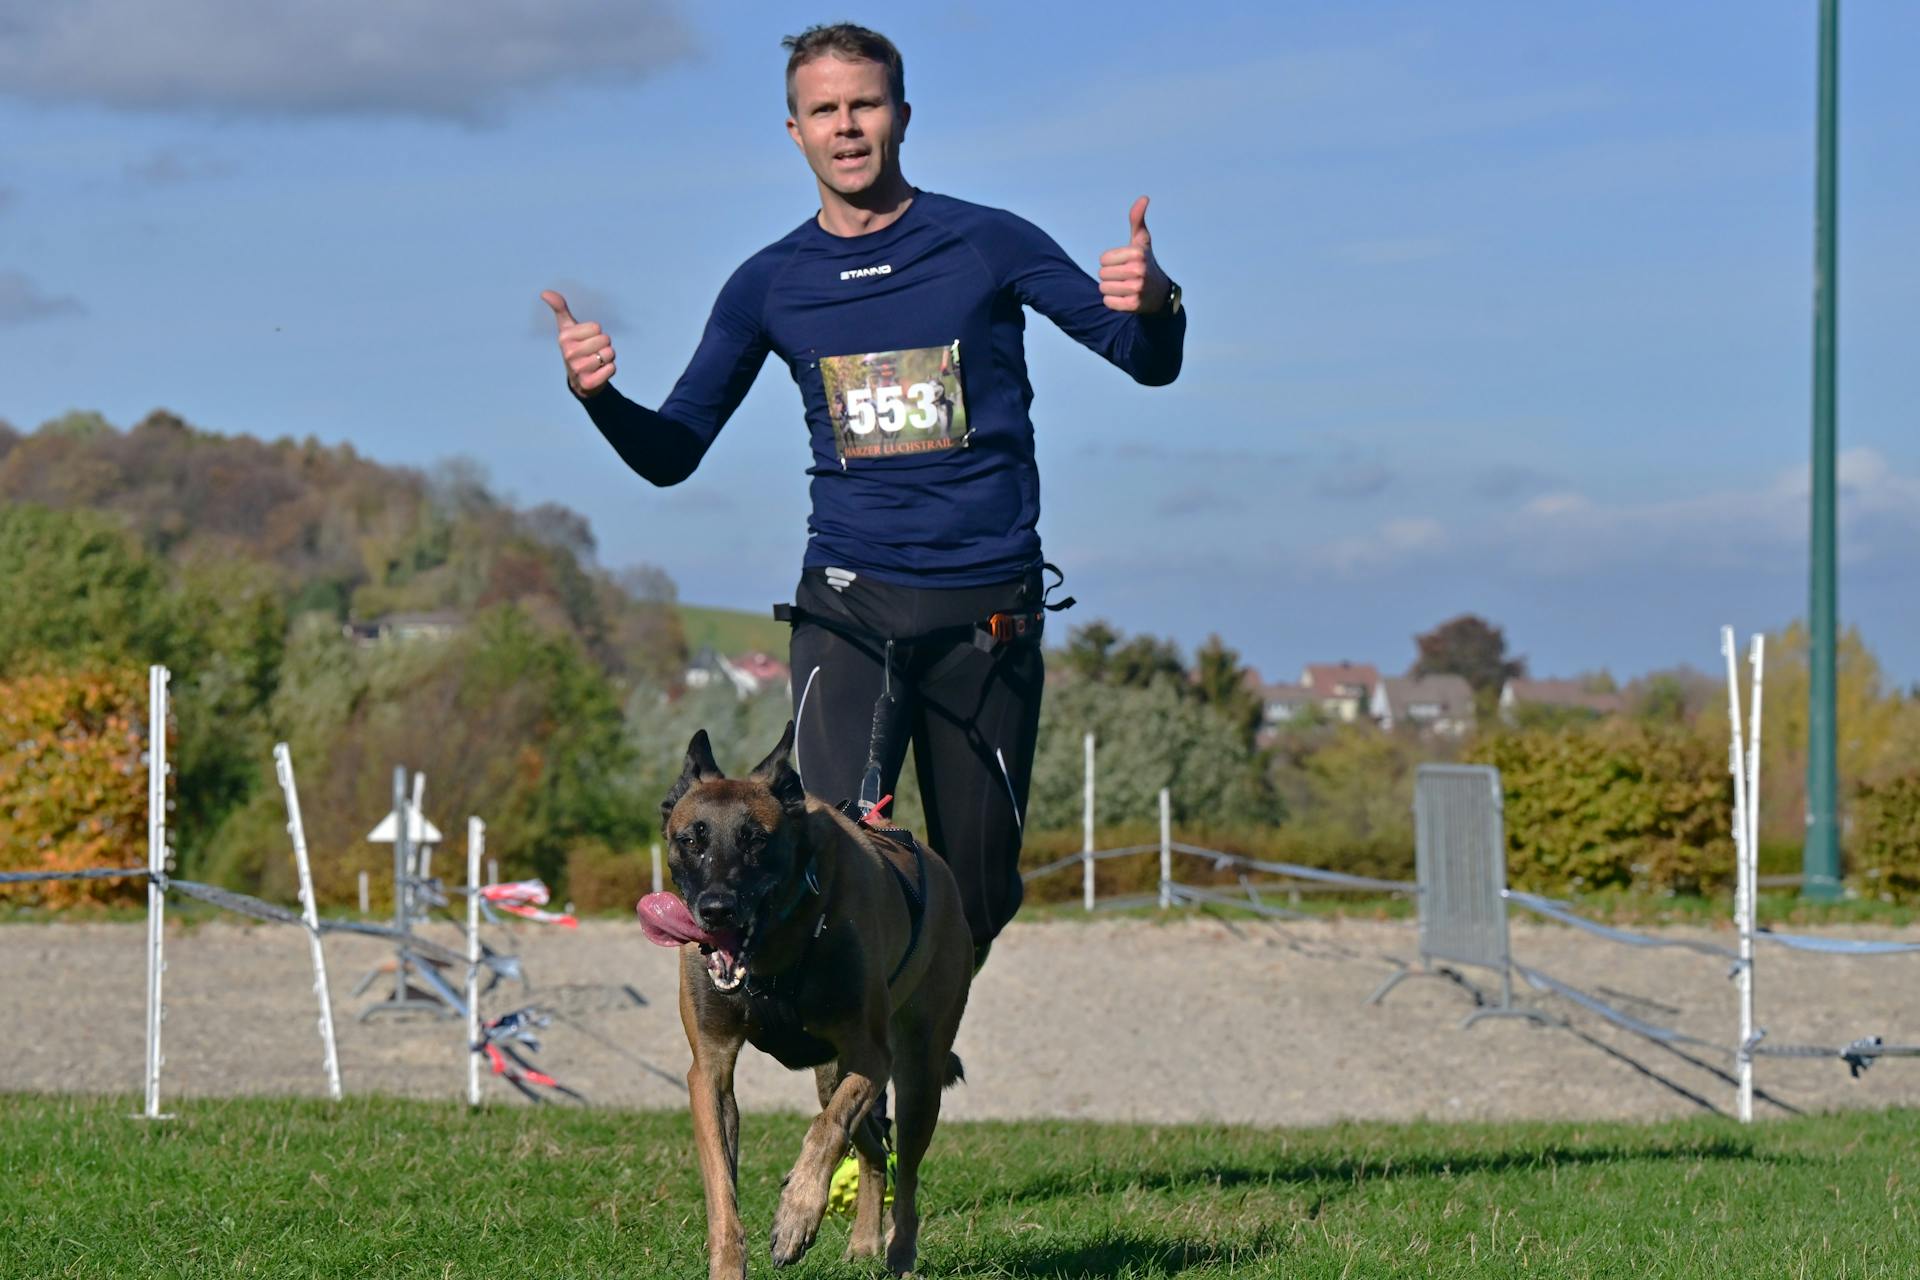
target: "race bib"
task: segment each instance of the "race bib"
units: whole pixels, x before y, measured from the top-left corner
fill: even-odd
[[[950,449],[967,444],[968,428],[962,386],[958,340],[945,346],[825,357],[818,360],[838,459],[842,461],[888,457]]]

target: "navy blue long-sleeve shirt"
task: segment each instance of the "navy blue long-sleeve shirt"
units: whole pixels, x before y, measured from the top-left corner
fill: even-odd
[[[1037,227],[1011,214],[922,190],[895,223],[859,237],[834,237],[811,218],[741,266],[724,286],[688,368],[657,412],[633,403],[610,386],[583,402],[596,426],[635,471],[656,485],[672,485],[688,477],[750,388],[769,352],[779,354],[800,391],[813,450],[807,567],[844,566],[908,586],[978,586],[1009,580],[1040,564],[1039,493],[1023,336],[1026,305],[1145,385],[1170,384],[1180,371],[1186,321],[1182,311],[1140,318],[1105,307],[1097,283]],[[829,357],[931,350],[957,351],[967,431],[957,446],[885,457],[844,457],[836,447],[834,415],[847,419],[844,390],[832,408],[820,363]]]

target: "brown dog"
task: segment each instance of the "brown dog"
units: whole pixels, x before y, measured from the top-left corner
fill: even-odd
[[[792,1069],[814,1068],[821,1109],[785,1182],[770,1236],[774,1265],[795,1263],[813,1243],[828,1202],[831,1177],[851,1141],[859,1155],[860,1180],[848,1257],[885,1255],[896,1276],[912,1270],[917,1251],[919,1167],[938,1120],[942,1090],[962,1077],[952,1047],[973,976],[971,938],[952,873],[939,857],[879,833],[805,793],[788,759],[794,737],[791,722],[776,749],[744,779],[727,780],[715,763],[704,730],[692,737],[682,774],[661,806],[673,880],[692,916],[681,958],[680,1011],[694,1056],[687,1083],[707,1205],[711,1278],[733,1280],[746,1274],[744,1243],[737,1202],[738,1112],[732,1086],[741,1044],[750,1042]],[[868,1114],[890,1079],[893,1086],[897,1163],[890,1235],[881,1223],[886,1151],[883,1130]]]

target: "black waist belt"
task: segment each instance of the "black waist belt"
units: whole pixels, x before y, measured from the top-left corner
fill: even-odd
[[[907,643],[941,639],[970,638],[975,647],[988,652],[1002,644],[1039,641],[1044,633],[1045,609],[1041,607],[997,612],[983,620],[934,628],[908,636],[888,636],[861,625],[847,617],[826,614],[794,604],[780,603],[771,607],[774,619],[794,625],[807,624],[820,626],[852,639],[874,643]]]
[[[975,647],[988,652],[1005,643],[1038,643],[1043,636],[1046,614],[1070,608],[1077,602],[1071,596],[1052,603],[1045,598],[1065,580],[1059,568],[1046,562],[1040,568],[1058,575],[1060,580],[1044,588],[1040,602],[1025,607],[998,611],[978,621],[948,625],[905,636],[881,634],[859,623],[838,600],[829,599],[836,613],[828,614],[796,604],[775,604],[772,608],[774,619],[794,625],[815,624],[854,640],[880,644],[970,638]]]

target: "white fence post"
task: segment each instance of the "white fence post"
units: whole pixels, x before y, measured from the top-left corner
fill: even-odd
[[[663,871],[661,847],[657,842],[650,845],[651,861],[651,884],[653,893],[657,894],[663,891]]]
[[[359,914],[363,918],[369,914],[370,906],[370,896],[369,873],[363,869],[358,874],[358,902]]]
[[[1089,730],[1084,737],[1083,843],[1083,887],[1084,909],[1090,912],[1095,909],[1095,872],[1093,855],[1095,847],[1095,734]]]
[[[472,1048],[480,1041],[479,990],[480,938],[480,872],[485,830],[484,823],[476,816],[470,816],[468,827],[468,854],[467,969],[465,996],[467,1008],[467,1095],[469,1106],[477,1107],[481,1102],[479,1056]]]
[[[1748,810],[1748,852],[1753,865],[1753,881],[1757,902],[1758,880],[1758,838],[1760,826],[1760,790],[1762,695],[1765,641],[1764,634],[1757,633],[1752,636],[1749,657],[1752,670],[1751,710],[1747,726],[1749,749],[1747,804]]]
[[[1757,633],[1752,636],[1749,658],[1752,669],[1751,710],[1747,728],[1749,743],[1748,784],[1744,802],[1747,816],[1746,865],[1749,935],[1758,928],[1761,732],[1764,661],[1764,635]],[[1748,1007],[1744,1019],[1750,1024],[1757,1022],[1757,976],[1752,971],[1753,946],[1750,936],[1744,943],[1749,978],[1744,997]],[[1742,1074],[1741,1107],[1745,1118],[1751,1119],[1754,1079],[1754,1064],[1749,1054]]]
[[[166,782],[168,771],[166,752],[169,670],[156,664],[149,670],[148,760],[148,970],[146,1012],[146,1046],[144,1075],[145,1119],[161,1119],[159,1088],[163,1061],[161,1030],[164,1015],[162,988],[165,901],[164,880],[167,857]]]
[[[1747,760],[1743,749],[1738,675],[1733,627],[1722,628],[1722,646],[1728,681],[1730,729],[1730,767],[1734,777],[1734,803],[1733,820],[1736,860],[1736,921],[1739,937],[1740,968],[1737,977],[1739,1008],[1739,1050],[1737,1055],[1738,1117],[1742,1124],[1752,1121],[1753,1062],[1750,1048],[1754,1027],[1753,939],[1754,917],[1754,885],[1749,853],[1749,825],[1746,782]]]
[[[1160,839],[1160,871],[1159,906],[1163,911],[1172,906],[1171,836],[1171,822],[1170,789],[1162,788],[1159,793]]]
[[[289,745],[283,742],[275,745],[273,753],[278,781],[283,790],[288,814],[287,829],[292,842],[296,865],[300,900],[307,931],[315,979],[313,988],[319,1004],[318,1028],[323,1042],[323,1062],[330,1099],[340,1101],[342,1091],[329,986],[320,932],[308,850]]]

